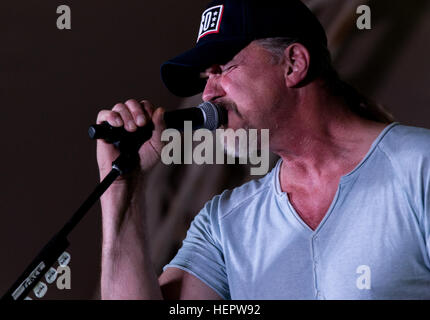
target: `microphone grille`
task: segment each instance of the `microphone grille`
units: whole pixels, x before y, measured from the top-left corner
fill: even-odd
[[[202,110],[204,117],[204,121],[203,128],[205,128],[209,130],[214,130],[220,126],[224,123],[224,117],[222,112],[220,108],[214,104],[210,102],[204,102],[197,107]]]

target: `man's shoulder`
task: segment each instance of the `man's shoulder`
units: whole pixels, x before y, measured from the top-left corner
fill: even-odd
[[[216,211],[219,219],[223,217],[235,210],[241,208],[245,205],[249,205],[254,201],[258,201],[263,197],[267,196],[269,191],[275,187],[274,175],[277,171],[275,166],[271,171],[264,176],[260,178],[253,179],[239,186],[232,189],[226,189],[220,194],[211,199],[207,204],[211,211]]]
[[[401,160],[429,158],[430,154],[430,130],[425,128],[397,124],[391,128],[391,129],[380,142],[379,147],[390,157]]]
[[[390,129],[385,135],[378,145],[378,147],[384,154],[395,174],[400,177],[402,182],[414,180],[418,177],[430,177],[430,130],[425,128],[416,127],[397,124]]]

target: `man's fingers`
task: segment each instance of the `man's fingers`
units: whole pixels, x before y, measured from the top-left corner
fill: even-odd
[[[160,107],[159,106],[154,112],[152,116],[153,121],[155,126],[159,127],[162,129],[166,128],[165,127],[164,118],[164,112],[165,112],[164,108]]]
[[[113,108],[112,111],[119,113],[124,123],[125,129],[128,131],[135,131],[137,128],[134,118],[126,104],[121,103],[117,103]]]
[[[155,110],[152,116],[152,120],[156,129],[153,132],[151,140],[152,140],[155,145],[160,147],[164,144],[161,142],[161,138],[162,132],[165,128],[165,124],[163,119],[165,110],[164,109],[160,107]]]
[[[125,104],[128,108],[137,126],[144,126],[147,122],[148,118],[148,114],[145,111],[142,105],[134,99],[130,99],[125,102]]]
[[[147,114],[152,118],[153,116],[153,114],[156,109],[148,100],[141,100],[140,103],[144,109]]]
[[[165,128],[163,117],[164,115],[164,109],[160,108],[155,108],[148,100],[142,100],[140,103],[134,99],[130,99],[123,103],[118,103],[110,110],[101,110],[97,117],[97,124],[100,124],[106,120],[111,126],[117,127],[124,126],[127,131],[135,131],[137,127],[146,125],[151,118],[158,132]]]
[[[120,115],[117,112],[109,110],[101,110],[98,114],[96,122],[97,124],[101,124],[103,122],[107,121],[111,126],[118,127],[122,126],[124,124],[122,119]]]

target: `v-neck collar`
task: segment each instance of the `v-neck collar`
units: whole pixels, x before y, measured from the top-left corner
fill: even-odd
[[[359,174],[360,170],[364,164],[371,156],[374,152],[377,146],[387,133],[395,126],[399,124],[398,122],[393,122],[384,128],[372,144],[367,153],[355,168],[348,173],[341,176],[337,190],[333,199],[326,213],[321,221],[318,225],[316,229],[314,230],[307,225],[296,211],[289,200],[287,193],[282,191],[280,184],[280,169],[283,161],[282,158],[278,160],[274,170],[273,183],[273,187],[277,196],[286,200],[289,208],[295,217],[305,229],[315,235],[316,235],[323,226],[333,210],[339,197],[339,195],[344,185],[349,182]]]

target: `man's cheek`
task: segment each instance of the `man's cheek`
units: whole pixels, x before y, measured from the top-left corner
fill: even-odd
[[[238,129],[242,127],[241,123],[241,119],[236,113],[236,112],[228,110],[228,128],[230,128],[234,130]]]

